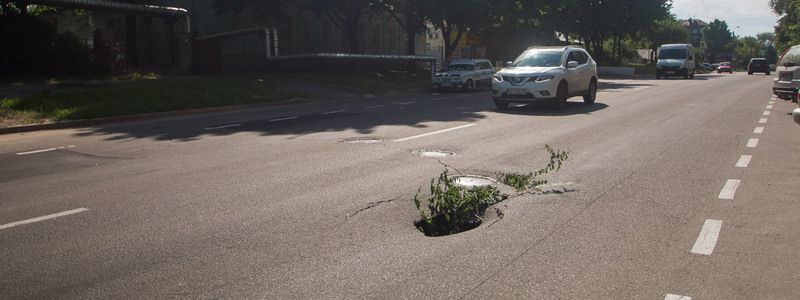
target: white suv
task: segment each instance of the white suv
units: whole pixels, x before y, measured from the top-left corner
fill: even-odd
[[[596,63],[584,49],[574,46],[563,46],[561,47],[533,47],[525,51],[514,61],[508,63],[506,67],[495,74],[492,81],[492,97],[498,109],[506,109],[510,103],[527,103],[541,101],[554,101],[558,108],[565,107],[568,97],[583,96],[584,103],[589,104],[594,103],[596,97],[598,77]]]
[[[449,63],[445,71],[436,73],[433,79],[432,85],[436,91],[440,91],[445,88],[459,88],[470,92],[480,85],[490,86],[493,74],[495,70],[490,61],[486,59],[471,59],[469,60],[455,60]]]

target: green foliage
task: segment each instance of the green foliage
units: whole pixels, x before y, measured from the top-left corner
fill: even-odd
[[[429,235],[440,235],[456,233],[477,227],[480,223],[480,218],[488,207],[506,199],[508,195],[502,195],[495,186],[486,186],[467,188],[456,184],[454,180],[448,175],[448,171],[444,170],[437,179],[431,180],[430,189],[431,196],[427,200],[427,209],[422,209],[418,191],[414,198],[414,204],[419,211],[422,219],[416,224]]]
[[[551,172],[560,170],[563,164],[569,157],[568,152],[563,151],[551,148],[549,145],[545,145],[545,149],[549,152],[550,158],[548,164],[544,167],[538,170],[526,174],[514,173],[506,173],[502,172],[498,173],[500,181],[509,186],[515,188],[518,192],[522,192],[526,190],[536,189],[539,186],[547,183],[547,180],[536,179]]]
[[[25,14],[13,14],[0,15],[0,40],[10,41],[13,46],[5,47],[0,47],[0,76],[84,76],[94,74],[95,68],[87,49],[74,35],[67,33],[58,34],[51,24],[37,17]]]
[[[717,62],[723,59],[728,59],[735,49],[733,33],[729,29],[727,23],[718,19],[716,19],[706,26],[703,32],[703,36],[706,47],[706,57],[708,62]]]
[[[427,207],[423,208],[419,190],[413,200],[416,207],[420,213],[421,219],[414,224],[427,235],[436,236],[456,233],[471,229],[480,225],[482,216],[487,208],[508,198],[508,195],[502,194],[496,186],[485,186],[469,188],[457,184],[445,169],[437,178],[431,180],[430,189],[430,197],[426,199]],[[541,176],[560,169],[568,157],[568,152],[557,150],[545,145],[546,149],[550,155],[549,163],[545,167],[526,174],[504,173],[498,173],[501,181],[505,184],[515,188],[519,192],[529,189],[534,189],[548,181],[536,179]]]

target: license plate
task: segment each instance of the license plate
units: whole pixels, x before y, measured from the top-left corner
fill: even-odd
[[[513,95],[523,95],[527,94],[526,90],[524,89],[513,88],[509,89],[507,93]]]
[[[672,71],[666,71],[666,74],[673,74],[676,72]]]

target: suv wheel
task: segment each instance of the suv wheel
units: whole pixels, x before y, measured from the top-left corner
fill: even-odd
[[[586,104],[592,104],[595,102],[597,90],[597,82],[595,79],[591,79],[589,86],[589,90],[586,92],[588,93],[583,96],[584,102]]]
[[[509,105],[509,104],[507,101],[495,99],[494,102],[498,110],[503,110],[508,109]]]
[[[558,85],[555,101],[555,107],[558,109],[562,109],[566,107],[567,100],[568,96],[568,86],[564,83],[563,82]]]
[[[468,92],[471,92],[475,90],[475,84],[473,80],[472,79],[468,79],[464,86],[464,90]]]

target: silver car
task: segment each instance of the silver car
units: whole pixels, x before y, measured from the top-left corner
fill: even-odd
[[[444,71],[436,73],[433,79],[432,85],[436,91],[440,91],[446,88],[451,88],[462,89],[466,91],[472,91],[477,87],[482,85],[487,87],[490,86],[492,76],[495,70],[490,61],[486,59],[471,59],[467,60],[455,60],[450,62]]]
[[[583,96],[584,103],[591,104],[595,102],[598,78],[596,62],[592,58],[584,49],[574,46],[564,46],[560,47],[534,47],[527,50],[501,70],[494,75],[492,82],[492,96],[497,109],[507,109],[510,103],[528,103],[542,101],[554,102],[559,109],[565,107],[568,98],[575,96]]]
[[[773,87],[773,93],[781,99],[797,101],[796,95],[800,89],[800,45],[795,45],[783,54],[776,67],[777,76],[774,80]]]

